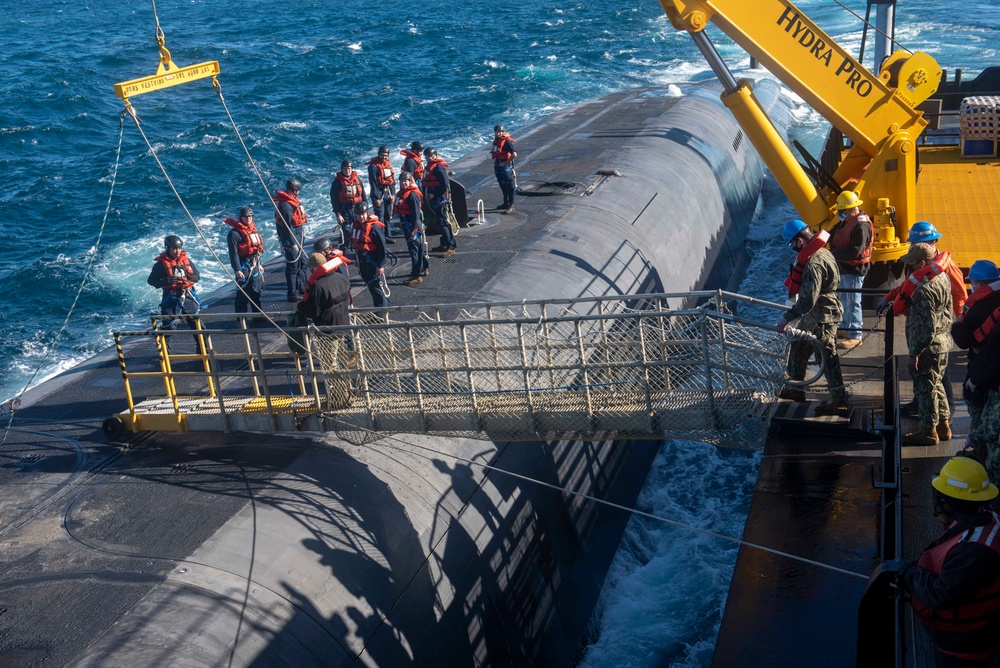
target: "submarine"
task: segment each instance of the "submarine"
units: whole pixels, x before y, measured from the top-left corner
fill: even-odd
[[[571,666],[582,654],[586,629],[630,513],[597,501],[633,506],[661,440],[506,442],[407,434],[356,447],[329,433],[141,432],[107,444],[100,422],[124,407],[121,372],[113,348],[26,392],[6,437],[6,465],[0,468],[0,663],[15,666],[235,665],[240,666]],[[743,240],[756,209],[766,169],[711,84],[690,83],[621,91],[565,109],[517,132],[519,200],[513,213],[488,212],[460,231],[456,256],[431,259],[431,273],[419,287],[405,287],[406,261],[386,272],[395,304],[425,305],[674,292],[735,288],[748,260]],[[470,208],[501,198],[486,148],[449,163]],[[754,93],[780,130],[791,123],[788,101],[775,83],[762,80]],[[284,309],[281,260],[269,264],[264,310]],[[207,313],[231,312],[232,288],[204,297]],[[366,303],[366,288],[354,279],[355,304]]]

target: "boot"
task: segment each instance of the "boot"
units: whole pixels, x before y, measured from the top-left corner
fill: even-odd
[[[847,416],[849,407],[845,399],[841,398],[822,402],[815,409],[815,414],[819,416],[831,416],[836,415],[843,416]]]
[[[806,400],[804,389],[787,386],[782,388],[779,394],[780,399],[788,400],[800,403],[804,403]]]
[[[951,440],[952,436],[951,421],[947,419],[943,419],[936,425],[936,432],[940,441],[947,441]]]
[[[917,445],[926,446],[937,445],[939,442],[938,434],[934,426],[920,427],[918,430],[904,434],[902,438],[902,443],[908,445]]]

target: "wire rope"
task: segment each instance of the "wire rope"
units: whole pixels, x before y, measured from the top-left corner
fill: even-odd
[[[209,240],[194,219],[190,211],[159,158],[154,148],[142,128],[137,115],[131,104],[126,101],[126,111],[132,117],[139,132],[147,146],[153,158],[159,167],[166,180],[196,232],[212,256],[225,274],[249,300],[250,296],[236,280],[228,264],[223,262]],[[289,341],[295,340],[266,313],[261,310],[260,315],[272,325]]]
[[[249,161],[251,168],[258,179],[262,187],[276,214],[281,215],[277,205],[272,197],[255,160],[253,159],[223,96],[221,84],[213,77],[213,85],[233,129]],[[304,248],[299,244],[298,254],[298,258],[306,260]]]
[[[838,5],[874,31],[887,39],[895,46],[912,55],[913,51],[907,48],[901,44],[893,37],[880,30],[874,25],[844,4],[841,0],[833,0],[834,3]]]
[[[119,168],[124,131],[124,117],[127,112],[123,111],[119,119],[119,136],[109,193],[105,211],[93,249],[87,262],[85,270],[73,301],[55,338],[34,370],[31,376],[17,395],[3,405],[9,406],[9,414],[7,424],[0,442],[0,447],[6,442],[14,417],[15,413],[19,406],[21,397],[29,388],[59,343],[66,331],[70,320],[75,311],[83,291],[92,274],[92,270],[98,254],[107,223]]]
[[[685,524],[675,520],[603,499],[494,466],[456,455],[448,453],[390,436],[386,436],[383,440],[394,441],[403,445],[476,466],[488,471],[492,471],[623,511],[648,519],[691,531],[750,548],[755,549],[827,570],[867,581],[870,576],[771,548],[713,531]],[[353,425],[349,425],[352,430],[375,432]],[[383,445],[378,440],[369,444],[369,447]],[[431,461],[430,456],[417,454],[423,458]]]

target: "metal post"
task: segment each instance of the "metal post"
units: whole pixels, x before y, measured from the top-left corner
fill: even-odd
[[[415,389],[418,405],[418,409],[422,417],[424,430],[425,433],[429,432],[429,423],[427,415],[427,410],[422,391],[422,385],[417,360],[416,347],[412,327],[407,326],[407,337],[409,342],[411,363],[414,375]],[[371,414],[372,423],[374,426],[374,413]]]
[[[480,414],[478,396],[477,398],[475,382],[472,370],[472,360],[470,352],[466,325],[459,324],[463,344],[466,364],[467,376],[472,403],[472,408],[476,417],[477,430],[482,432],[482,422]]]

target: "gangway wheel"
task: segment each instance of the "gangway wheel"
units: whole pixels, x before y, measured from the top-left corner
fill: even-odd
[[[116,416],[112,416],[104,420],[102,424],[102,430],[109,441],[116,441],[125,433],[125,427],[121,419]]]

